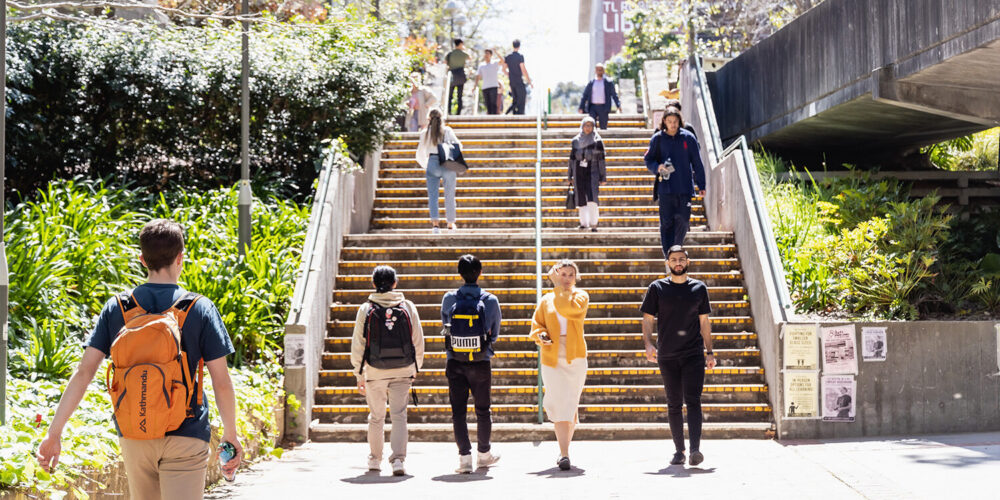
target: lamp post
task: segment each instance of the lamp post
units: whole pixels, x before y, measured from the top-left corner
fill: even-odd
[[[5,126],[6,104],[6,12],[7,4],[6,0],[0,0],[0,86],[0,130],[0,425],[4,425],[6,421],[6,400],[7,358],[8,330],[8,301],[9,279],[7,259],[6,255],[4,237],[5,197]]]
[[[252,194],[249,176],[249,91],[248,85],[249,75],[249,39],[248,35],[249,21],[243,20],[241,46],[242,51],[241,70],[241,179],[239,184],[238,201],[238,224],[239,252],[241,256],[245,255],[251,244],[251,222]],[[242,0],[241,13],[244,17],[249,14],[249,0]]]

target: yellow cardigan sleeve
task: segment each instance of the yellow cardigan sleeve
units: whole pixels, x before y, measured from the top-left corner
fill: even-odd
[[[529,336],[537,345],[542,345],[540,338],[541,333],[548,333],[548,329],[546,325],[545,317],[546,301],[546,297],[543,297],[541,302],[539,303],[534,312],[532,320],[532,327]]]

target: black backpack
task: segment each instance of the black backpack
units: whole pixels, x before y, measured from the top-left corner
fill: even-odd
[[[451,319],[450,329],[447,330],[445,342],[446,348],[456,359],[465,362],[482,361],[488,359],[487,352],[488,334],[485,323],[485,307],[484,298],[488,295],[484,292],[479,296],[457,292],[456,301],[448,312]]]
[[[362,371],[365,363],[376,368],[385,369],[405,367],[416,363],[415,350],[412,340],[410,317],[406,310],[402,305],[387,307],[371,302],[371,306],[367,315],[364,332],[365,340],[365,351],[359,373]]]

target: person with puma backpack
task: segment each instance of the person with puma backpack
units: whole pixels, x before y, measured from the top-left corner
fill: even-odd
[[[391,266],[382,265],[375,268],[372,279],[375,290],[359,308],[356,318],[352,341],[351,362],[356,376],[359,393],[365,396],[370,409],[368,421],[368,441],[370,448],[368,459],[368,471],[380,471],[384,442],[384,427],[387,401],[391,418],[390,445],[392,452],[388,460],[396,477],[406,475],[404,466],[408,438],[407,427],[407,398],[416,375],[423,364],[424,348],[423,333],[416,307],[399,292],[394,291],[398,283],[395,270]]]
[[[447,363],[446,370],[454,432],[459,451],[459,462],[458,473],[469,473],[473,471],[471,449],[467,423],[467,408],[469,393],[473,395],[477,424],[477,468],[490,467],[500,459],[499,455],[491,452],[491,359],[494,354],[494,344],[498,338],[502,321],[499,300],[492,294],[481,289],[477,283],[483,266],[477,257],[467,254],[459,258],[458,271],[466,283],[456,290],[447,293],[442,300],[441,317],[444,328]]]
[[[43,470],[50,471],[58,464],[62,430],[79,403],[105,357],[112,358],[105,375],[113,406],[112,420],[117,431],[131,497],[139,499],[199,499],[203,497],[211,434],[209,411],[204,398],[202,378],[204,366],[209,370],[223,427],[222,441],[232,443],[236,451],[235,456],[222,467],[226,475],[233,474],[240,464],[243,450],[236,432],[236,406],[234,389],[229,375],[226,358],[234,349],[218,310],[210,299],[182,289],[177,283],[183,268],[184,235],[181,226],[173,221],[158,218],[146,224],[139,234],[141,262],[148,270],[148,282],[109,299],[97,319],[79,365],[62,396],[46,435],[39,446],[37,457]]]

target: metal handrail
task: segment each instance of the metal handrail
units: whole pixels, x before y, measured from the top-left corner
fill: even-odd
[[[715,117],[714,106],[711,100],[707,85],[707,80],[700,58],[696,54],[691,56],[695,69],[694,75],[697,80],[697,85],[702,97],[701,102],[702,107],[701,111],[708,125],[714,151],[712,151],[717,157],[712,160],[717,164],[725,155],[719,153],[722,150],[721,137]]]
[[[540,103],[536,103],[536,153],[535,176],[535,250],[536,272],[536,305],[541,303],[543,292],[542,267],[542,202],[541,195],[542,191],[541,182],[542,150],[542,107]],[[543,406],[543,385],[541,373],[541,347],[537,346],[537,384],[538,424],[544,423]]]
[[[298,322],[303,305],[305,292],[311,273],[313,258],[316,252],[316,245],[320,226],[325,216],[327,205],[329,186],[335,167],[334,162],[335,154],[330,154],[324,161],[319,183],[316,190],[317,199],[314,203],[307,230],[307,237],[303,251],[303,260],[301,270],[302,276],[297,280],[290,308],[290,321],[294,315],[294,322]]]
[[[742,135],[722,151],[720,158],[724,158],[737,149],[741,149],[743,157],[743,168],[750,185],[751,206],[762,237],[770,275],[776,290],[782,322],[788,321],[788,317],[793,305],[790,296],[780,255],[771,230],[771,223],[764,199],[756,164],[748,146],[745,135]]]

